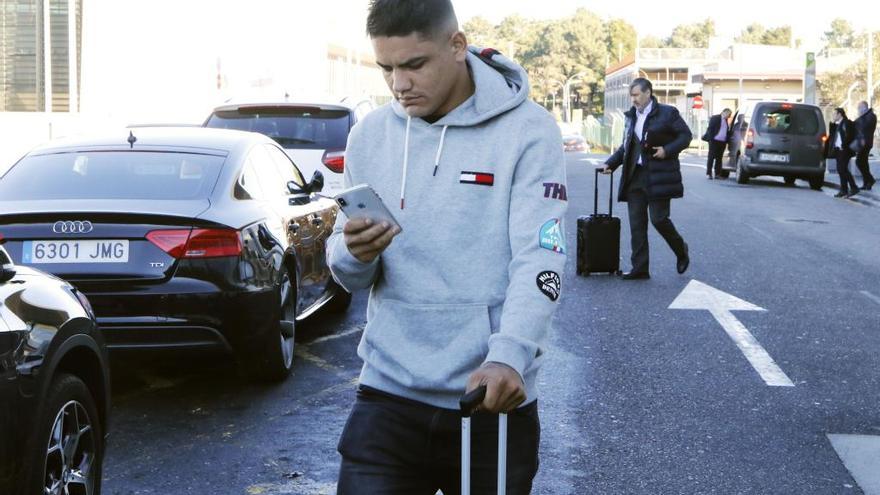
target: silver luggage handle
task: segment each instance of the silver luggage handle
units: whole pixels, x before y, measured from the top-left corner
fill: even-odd
[[[482,385],[461,398],[460,405],[462,424],[461,489],[461,495],[470,495],[471,435],[471,416],[485,398],[487,387]],[[497,481],[498,495],[506,495],[506,468],[507,446],[507,414],[501,413],[499,417],[498,450],[498,476]]]

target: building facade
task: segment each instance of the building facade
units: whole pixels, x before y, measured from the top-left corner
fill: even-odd
[[[79,111],[79,90],[81,86],[82,38],[82,0],[0,0],[0,112],[26,112]]]

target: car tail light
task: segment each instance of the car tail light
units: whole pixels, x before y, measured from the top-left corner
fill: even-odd
[[[783,104],[780,106],[784,109],[791,109],[793,106],[790,104]]]
[[[820,138],[821,143],[824,145],[828,139],[828,137],[826,134],[822,134]],[[0,243],[2,243],[2,239],[0,239]]]
[[[150,232],[146,237],[149,241],[176,259],[187,258],[211,258],[218,257],[239,256],[242,251],[240,237],[238,231],[230,229],[196,229],[192,230],[164,230]]]
[[[344,169],[345,155],[345,150],[341,151],[326,151],[322,158],[322,162],[327,168],[336,173],[343,173]]]
[[[185,258],[204,258],[234,256],[239,256],[242,252],[240,237],[238,231],[227,229],[194,229],[187,243],[185,254]]]
[[[153,231],[147,234],[146,239],[176,259],[180,259],[186,251],[186,246],[191,230],[163,230],[159,231]]]
[[[749,129],[747,133],[747,138],[746,145],[747,149],[752,149],[754,146],[754,139],[755,133],[753,129]]]

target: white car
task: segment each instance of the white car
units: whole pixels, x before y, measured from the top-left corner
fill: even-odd
[[[305,177],[311,177],[315,171],[321,171],[325,178],[323,193],[329,196],[343,190],[343,174],[345,159],[345,150],[350,129],[376,106],[368,99],[359,100],[347,98],[340,101],[316,100],[290,101],[280,100],[257,101],[253,100],[231,101],[214,109],[210,117],[204,123],[204,127],[242,130],[264,134],[276,141],[294,162]]]

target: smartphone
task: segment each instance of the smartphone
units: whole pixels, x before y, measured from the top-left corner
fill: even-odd
[[[376,192],[367,184],[361,184],[342,191],[334,196],[334,200],[349,219],[368,218],[378,223],[387,222],[392,226],[400,228],[399,224]]]

